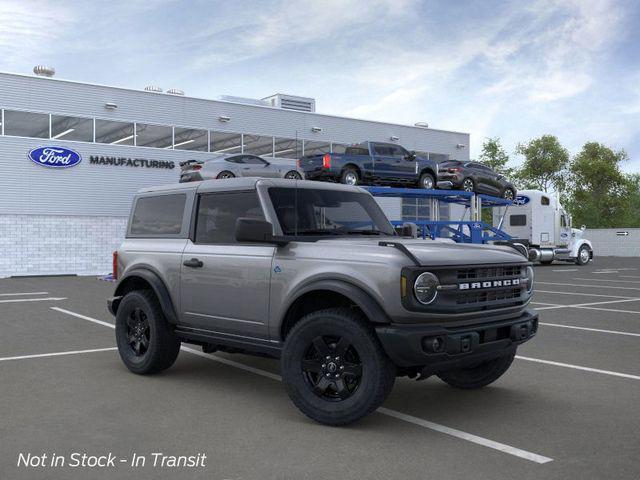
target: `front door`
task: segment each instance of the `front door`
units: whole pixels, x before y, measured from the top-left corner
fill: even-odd
[[[275,168],[272,168],[270,164],[265,160],[259,157],[252,155],[244,155],[242,159],[243,163],[242,167],[242,176],[249,177],[259,177],[263,178],[278,177],[279,175]]]
[[[182,256],[181,275],[181,309],[183,322],[189,327],[231,335],[264,339],[268,339],[268,321],[269,291],[272,263],[275,247],[267,244],[241,244],[235,241],[235,222],[240,217],[264,218],[256,191],[239,191],[235,192],[207,193],[199,195],[196,225],[193,240],[189,240]]]

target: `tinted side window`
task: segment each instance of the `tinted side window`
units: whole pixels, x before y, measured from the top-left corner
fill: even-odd
[[[255,156],[248,155],[243,157],[243,162],[241,163],[250,164],[254,164],[263,165],[267,163],[264,160],[259,157]]]
[[[137,235],[175,235],[181,233],[186,196],[185,194],[169,194],[165,195],[142,197],[137,200],[131,224],[131,233]]]
[[[546,206],[550,205],[550,201],[549,197],[543,196],[541,198],[541,205]]]
[[[511,215],[510,218],[510,226],[526,226],[526,215],[522,214],[518,214],[520,215]]]
[[[392,155],[392,149],[385,145],[374,145],[374,150],[376,155],[382,155],[386,156],[388,155]]]
[[[237,192],[204,194],[200,196],[198,208],[195,239],[195,243],[204,244],[231,244],[236,243],[235,236],[236,219],[243,217],[265,219],[255,190],[250,192]]]
[[[368,156],[369,152],[367,148],[357,147],[348,147],[346,150],[346,155],[350,155],[354,156],[359,155]]]
[[[244,163],[244,157],[242,156],[237,156],[233,157],[229,157],[225,159],[227,162],[234,163]]]

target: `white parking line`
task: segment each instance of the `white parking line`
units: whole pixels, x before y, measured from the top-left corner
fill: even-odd
[[[584,371],[609,375],[612,376],[627,378],[635,380],[640,380],[640,376],[617,372],[605,370],[598,369],[576,365],[552,361],[528,357],[518,356],[514,357],[521,360],[550,365],[557,366]]]
[[[568,325],[549,323],[543,322],[539,322],[540,325],[555,327],[559,327],[564,328],[581,330],[595,332],[613,334],[629,336],[640,337],[640,333],[636,333],[617,331],[583,327]]]
[[[465,432],[448,427],[399,412],[381,407],[376,412],[410,423],[490,448],[537,463],[542,464],[553,461],[553,459],[481,437]],[[278,381],[282,381],[281,376],[268,371],[245,365],[241,363],[212,355],[187,347],[182,346],[181,350],[216,362],[221,363],[267,378]],[[66,310],[55,307],[50,307],[54,310],[63,313],[111,328],[115,328],[115,325],[90,317]]]
[[[600,278],[596,279],[586,278],[582,278],[574,277],[573,280],[600,281],[616,283],[628,283],[635,284],[640,283],[640,281],[628,280],[624,280],[604,279]]]
[[[65,300],[68,298],[62,297],[47,297],[46,298],[42,298],[20,299],[6,299],[0,300],[0,303],[14,303],[27,302],[50,301],[58,301]]]
[[[49,353],[28,355],[8,357],[4,357],[0,358],[0,362],[5,361],[18,360],[38,358],[71,355],[84,354],[89,353],[109,351],[117,350],[117,347],[107,347],[109,348],[104,348],[83,350],[69,351]]]
[[[46,295],[50,293],[48,292],[28,292],[24,293],[4,293],[0,294],[0,298],[2,296],[16,296],[35,295]]]
[[[613,309],[605,308],[601,308],[589,306],[577,306],[576,308],[592,310],[604,311],[609,312],[619,313],[636,314],[640,314],[640,311],[631,310]]]
[[[543,310],[563,308],[591,308],[596,305],[604,305],[614,303],[620,303],[640,301],[640,298],[630,298],[626,299],[622,299],[587,303],[566,305],[556,304],[542,304],[545,305],[550,305],[543,307],[536,307],[536,310]],[[613,309],[599,308],[600,310],[613,311],[613,312],[618,311]],[[538,302],[530,302],[533,304],[538,304]]]
[[[569,268],[566,268],[562,269],[557,269],[551,270],[554,272],[568,272],[579,271],[579,269]]]
[[[550,294],[569,295],[582,296],[595,297],[616,298],[625,299],[638,298],[636,297],[623,296],[615,295],[602,294],[586,293],[570,292],[554,291],[550,291],[535,289],[534,293],[545,293]]]
[[[564,283],[548,282],[540,281],[536,280],[535,283],[538,284],[553,285],[566,286],[570,286],[596,288],[610,288],[622,290],[640,290],[640,287],[627,287],[607,285],[590,285],[578,284]]]
[[[634,275],[621,275],[618,277],[623,278],[640,278],[640,276]]]

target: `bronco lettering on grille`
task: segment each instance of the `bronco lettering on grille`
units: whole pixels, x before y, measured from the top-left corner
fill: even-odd
[[[499,287],[503,287],[516,286],[520,285],[520,279],[516,278],[517,279],[509,279],[479,282],[463,283],[458,284],[459,290],[466,290],[479,289]]]

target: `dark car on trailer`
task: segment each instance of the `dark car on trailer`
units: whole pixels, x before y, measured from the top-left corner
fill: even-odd
[[[438,166],[437,162],[408,150],[397,144],[378,142],[364,142],[364,143],[348,146],[344,153],[328,153],[305,156],[298,161],[298,166],[303,172],[307,180],[331,181],[351,185],[374,185],[415,187],[429,189],[436,188],[436,181],[438,173]]]
[[[487,166],[477,162],[468,162],[456,160],[449,160],[439,163],[438,184],[438,188],[449,188],[501,197],[510,200],[515,199],[517,190],[513,184],[506,177]]]

